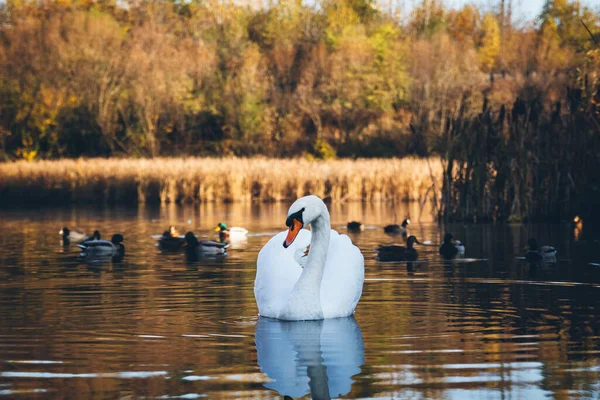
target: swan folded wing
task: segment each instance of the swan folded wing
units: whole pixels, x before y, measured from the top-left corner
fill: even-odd
[[[305,251],[310,242],[311,235],[310,231],[303,229],[299,233],[295,241],[286,249],[282,246],[288,231],[283,231],[271,238],[259,253],[257,261],[257,272],[255,282],[254,291],[259,311],[259,315],[273,318],[277,318],[281,309],[285,305],[294,286],[301,274],[302,268],[295,259],[297,254]]]
[[[359,249],[355,246],[347,235],[340,235],[335,230],[331,230],[330,242],[326,266],[324,272],[321,290],[321,302],[323,313],[325,318],[334,318],[347,316],[352,314],[361,296],[364,279],[364,259],[362,254]]]

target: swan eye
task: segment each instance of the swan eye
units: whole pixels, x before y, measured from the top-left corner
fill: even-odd
[[[294,220],[298,221],[303,226],[304,224],[302,215],[306,208],[302,208],[302,209],[294,213],[289,215],[286,220],[286,226],[290,228],[294,226]]]

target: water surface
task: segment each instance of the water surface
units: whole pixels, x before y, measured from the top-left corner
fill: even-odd
[[[456,225],[441,228],[415,205],[403,206],[395,212],[383,205],[350,204],[331,208],[333,227],[344,233],[347,220],[362,220],[368,228],[350,237],[365,255],[366,283],[354,317],[331,321],[282,322],[258,318],[252,291],[257,253],[273,234],[283,230],[287,205],[205,205],[199,206],[126,209],[71,208],[0,212],[0,398],[92,398],[103,399],[234,398],[329,397],[362,398],[598,398],[600,391],[600,268],[588,264],[600,261],[598,236],[574,231],[569,225]],[[397,221],[411,215],[411,234],[438,244],[446,228],[467,245],[466,257],[482,261],[446,263],[439,259],[436,246],[418,246],[420,259],[427,261],[410,266],[400,263],[383,264],[376,261],[372,249],[379,244],[403,241],[383,234],[381,226],[393,222],[395,213]],[[213,238],[213,228],[220,220],[251,230],[247,241],[232,244],[227,258],[186,262],[184,253],[162,253],[151,238],[171,225]],[[99,228],[107,237],[119,231],[125,236],[126,256],[122,263],[87,264],[78,259],[77,246],[62,247],[58,231],[63,225],[80,227],[89,232]],[[558,249],[558,263],[534,268],[517,259],[530,235]]]

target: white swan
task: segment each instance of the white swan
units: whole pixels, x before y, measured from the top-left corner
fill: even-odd
[[[330,228],[330,217],[326,206],[318,196],[306,196],[295,201],[289,209],[286,224],[290,229],[274,236],[263,248],[258,255],[256,276],[254,290],[260,316],[288,320],[313,320],[351,316],[361,296],[364,279],[364,259],[359,249],[353,245],[348,236],[339,234]],[[297,262],[299,251],[305,252],[310,243],[310,247],[304,267]],[[311,231],[301,229],[307,225],[311,225]]]

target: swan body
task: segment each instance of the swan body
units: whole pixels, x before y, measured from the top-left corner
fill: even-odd
[[[343,317],[352,315],[361,295],[364,278],[364,259],[359,249],[353,245],[348,236],[339,234],[330,228],[329,212],[321,199],[316,196],[306,196],[293,203],[289,210],[286,224],[290,229],[273,236],[258,254],[256,276],[254,290],[260,316],[286,320],[314,320]],[[303,267],[299,256],[305,254],[309,245],[310,247]],[[311,231],[301,228],[311,225]]]

